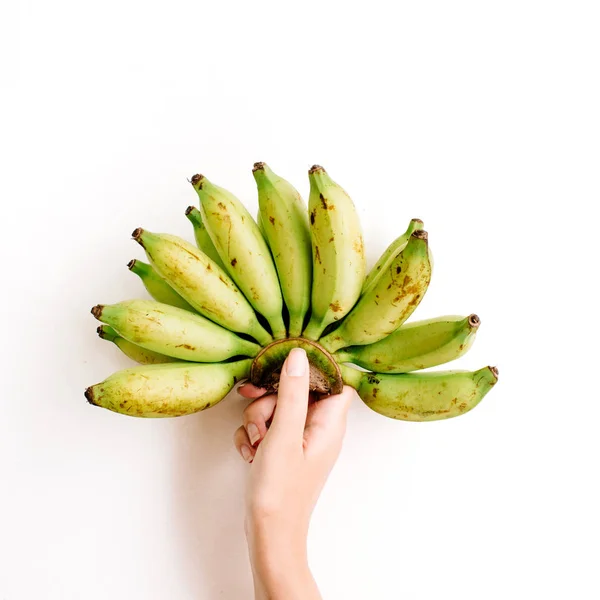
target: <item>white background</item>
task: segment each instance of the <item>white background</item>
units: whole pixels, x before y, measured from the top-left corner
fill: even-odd
[[[500,367],[500,383],[473,413],[451,421],[418,425],[385,419],[356,401],[351,410],[345,447],[316,511],[310,537],[310,562],[325,599],[409,599],[600,598],[597,576],[599,527],[598,462],[599,395],[597,294],[600,125],[598,6],[594,1],[416,2],[242,2],[35,1],[2,8],[1,135],[2,385],[0,393],[0,600],[250,599],[251,582],[242,529],[245,466],[230,444],[245,402],[235,395],[203,414],[172,420],[133,420],[87,405],[83,388],[130,364],[112,345],[97,339],[90,306],[143,295],[138,280],[124,267],[141,249],[128,238],[136,226],[192,237],[183,210],[197,199],[186,178],[199,171],[235,192],[254,212],[256,201],[251,165],[261,159],[307,193],[307,168],[319,162],[350,192],[362,219],[370,263],[414,216],[424,220],[435,256],[434,282],[414,318],[477,312],[483,321],[475,347],[455,368]]]

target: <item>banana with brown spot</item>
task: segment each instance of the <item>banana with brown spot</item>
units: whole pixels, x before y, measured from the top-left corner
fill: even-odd
[[[179,237],[167,234],[157,234],[138,228],[133,233],[133,237],[145,250],[147,256],[155,269],[169,284],[173,288],[200,313],[212,321],[232,331],[246,334],[254,338],[262,345],[270,343],[272,338],[259,322],[252,307],[225,271],[203,252]]]
[[[199,249],[222,268],[220,269],[226,270],[221,259],[218,254],[202,220],[201,212],[195,206],[190,206],[186,209],[185,214],[188,219],[193,225],[195,241]]]
[[[239,337],[232,332],[199,315],[174,307],[153,301],[141,300],[131,300],[111,305],[97,305],[91,310],[94,317],[110,326],[123,337],[131,342],[154,352],[188,361],[201,362],[219,362],[235,356],[255,356],[260,350],[260,346]]]
[[[412,233],[406,246],[393,258],[387,263],[386,270],[382,273],[368,292],[364,294],[340,326],[322,339],[320,343],[330,352],[352,345],[364,345],[377,342],[392,333],[403,324],[417,307],[427,290],[431,277],[431,267],[429,258],[427,232],[421,230],[417,230]]]
[[[359,219],[354,205],[348,194],[337,184],[333,181],[321,166],[315,165],[309,171],[310,188],[309,203],[309,216],[313,256],[313,271],[311,317],[303,335],[311,340],[318,340],[326,326],[339,320],[349,313],[359,297],[364,281],[366,271],[363,240]]]
[[[178,362],[181,360],[152,351],[141,347],[120,336],[114,329],[107,325],[102,325],[97,328],[97,332],[100,338],[114,343],[121,351],[125,355],[132,360],[140,364],[158,364]]]
[[[138,275],[147,291],[156,301],[194,312],[194,308],[169,285],[155,270],[151,265],[142,261],[137,259],[133,259],[127,265],[130,271]]]
[[[255,310],[265,317],[269,324],[274,338],[286,338],[286,330],[282,315],[283,305],[281,290],[275,266],[266,242],[252,216],[237,198],[225,189],[213,184],[205,176],[197,174],[192,177],[191,182],[199,197],[203,221],[214,245],[228,272]]]
[[[348,362],[378,373],[402,373],[437,366],[454,360],[465,354],[473,344],[480,322],[478,315],[472,314],[467,317],[459,316],[446,316],[405,324],[388,336],[373,344],[350,346],[336,352],[333,357],[339,362]]]
[[[253,173],[257,185],[259,206],[259,225],[270,247],[277,270],[284,300],[290,317],[289,334],[292,338],[301,335],[305,317],[310,305],[312,274],[311,240],[306,206],[297,190],[288,182],[274,173],[264,162],[254,164]]]
[[[103,381],[86,389],[85,395],[89,403],[125,415],[150,418],[183,416],[207,409],[221,401],[232,389],[237,382],[248,377],[252,360],[247,359],[223,364],[205,364],[181,363],[141,366],[123,370],[115,373]]]
[[[462,415],[471,410],[477,405],[496,383],[498,379],[498,370],[494,367],[485,367],[474,372],[462,371],[451,371],[397,374],[383,374],[367,373],[341,365],[342,376],[346,384],[356,389],[360,397],[368,407],[378,413],[391,418],[408,421],[431,421],[451,418]]]
[[[423,228],[423,221],[419,219],[411,219],[411,220],[405,232],[394,240],[386,249],[377,262],[368,274],[364,283],[361,294],[367,293],[380,276],[385,270],[387,263],[405,247],[413,231]]]

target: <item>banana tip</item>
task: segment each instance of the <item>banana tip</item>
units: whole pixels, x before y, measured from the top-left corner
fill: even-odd
[[[418,228],[422,228],[422,227],[424,223],[422,219],[418,218],[412,218],[411,221],[411,223],[415,224],[419,224],[421,226]]]
[[[143,228],[142,228],[137,227],[132,233],[132,238],[137,242],[143,247],[144,247],[143,243],[141,239],[142,236],[144,232]]]
[[[253,166],[253,167],[252,171],[255,172],[260,170],[264,170],[266,163],[262,162],[255,162]]]
[[[188,216],[191,214],[195,207],[193,206],[188,206],[185,211],[185,215]]]
[[[318,172],[325,172],[325,170],[322,166],[314,164],[309,170],[309,175],[311,175]]]
[[[428,234],[425,230],[419,229],[416,230],[411,233],[411,237],[427,241],[428,239]]]
[[[471,314],[468,318],[468,323],[472,328],[476,328],[480,326],[481,322],[480,318],[475,314]]]
[[[496,379],[497,380],[499,376],[499,370],[497,367],[493,366],[488,366],[489,369],[495,377]]]
[[[91,309],[92,316],[93,315],[96,319],[100,319],[104,306],[99,304],[95,306]]]
[[[200,174],[196,174],[194,175],[193,175],[190,181],[193,186],[199,188],[197,189],[202,189],[202,183],[204,179],[204,176]]]
[[[100,337],[104,339],[105,331],[103,326],[101,325],[99,326],[98,326],[96,331],[99,336]]]
[[[89,404],[93,405],[97,405],[97,404],[94,397],[93,386],[86,388],[84,394]]]
[[[128,269],[131,270],[135,267],[136,261],[136,259],[131,259],[127,264]]]

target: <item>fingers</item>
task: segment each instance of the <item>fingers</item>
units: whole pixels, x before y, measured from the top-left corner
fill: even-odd
[[[285,439],[302,444],[308,406],[309,392],[309,368],[306,353],[302,348],[294,348],[288,356],[283,366],[280,376],[277,401],[277,409],[274,415],[271,429],[273,433],[280,434]]]
[[[345,386],[341,394],[324,397],[310,406],[307,415],[305,437],[306,445],[318,451],[323,444],[327,444],[335,437],[340,443],[346,431],[347,413],[352,401],[356,396],[355,390],[349,386]]]
[[[240,386],[237,391],[242,396],[249,399],[255,399],[263,396],[267,391],[263,388],[259,388],[248,382]]]
[[[247,433],[251,446],[256,446],[265,436],[268,428],[267,423],[272,419],[277,401],[277,396],[273,395],[268,395],[258,399],[247,406],[243,414],[243,425]]]
[[[234,434],[234,444],[236,448],[244,460],[249,463],[253,461],[256,450],[252,447],[245,428],[241,425]]]

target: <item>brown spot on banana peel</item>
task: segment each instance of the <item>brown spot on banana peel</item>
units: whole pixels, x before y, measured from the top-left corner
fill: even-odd
[[[196,349],[195,347],[188,344],[179,344],[181,345],[177,345],[176,348],[184,348],[191,351],[195,351]]]
[[[275,218],[271,216],[269,218],[270,223],[274,226],[275,224]]]
[[[315,260],[319,262],[320,265],[321,263],[321,259],[320,255],[319,248],[317,245],[315,248]]]
[[[342,307],[340,305],[339,301],[334,302],[336,303],[330,303],[329,308],[334,312],[338,312],[342,311]]]
[[[311,212],[310,217],[310,222],[313,226],[314,225],[316,216],[316,209],[315,209]]]
[[[237,263],[237,259],[235,258],[231,260],[231,266],[234,267]]]

